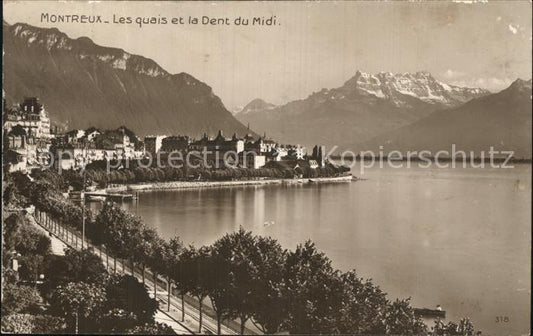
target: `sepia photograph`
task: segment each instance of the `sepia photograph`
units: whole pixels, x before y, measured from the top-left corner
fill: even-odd
[[[352,1],[69,1],[9,0],[3,2],[2,53],[2,204],[1,333],[12,334],[231,335],[531,336],[532,177],[532,0]]]

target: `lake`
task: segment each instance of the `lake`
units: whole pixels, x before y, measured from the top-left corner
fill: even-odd
[[[343,270],[355,268],[360,276],[373,279],[392,298],[412,297],[413,306],[433,308],[439,303],[447,313],[447,318],[457,321],[462,316],[469,316],[484,335],[528,334],[530,327],[531,169],[531,165],[516,165],[514,169],[470,168],[427,169],[415,168],[371,168],[362,175],[355,168],[353,173],[367,180],[349,183],[232,187],[208,189],[142,192],[138,202],[122,203],[125,208],[141,217],[165,238],[179,235],[184,242],[197,245],[210,244],[227,232],[235,231],[241,226],[257,234],[275,237],[286,248],[292,248],[310,238],[331,258],[335,266]],[[497,322],[498,317],[508,317],[509,322]]]

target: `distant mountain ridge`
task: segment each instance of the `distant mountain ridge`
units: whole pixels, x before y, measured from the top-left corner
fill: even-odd
[[[87,37],[72,39],[56,28],[44,29],[21,23],[10,25],[3,21],[4,61],[4,87],[6,100],[10,103],[17,103],[26,96],[38,96],[50,112],[52,120],[72,128],[85,128],[92,126],[103,128],[113,128],[125,124],[139,134],[166,133],[199,136],[205,132],[215,135],[219,128],[228,134],[244,134],[247,130],[225,107],[209,86],[186,73],[170,74],[151,59],[129,53],[117,48],[103,47],[95,44]]]
[[[98,46],[85,36],[73,40],[56,28],[44,29],[21,23],[10,25],[3,22],[4,60],[4,94],[8,103],[17,103],[27,96],[37,96],[46,107],[53,121],[69,128],[115,128],[123,124],[141,135],[160,133],[169,134],[185,134],[198,137],[205,132],[214,136],[220,128],[226,134],[244,134],[248,132],[247,124],[259,134],[267,133],[269,137],[284,143],[300,144],[310,148],[316,144],[353,150],[374,149],[381,144],[403,150],[435,149],[455,143],[463,150],[488,150],[487,146],[493,144],[502,150],[515,150],[520,157],[531,157],[531,81],[516,80],[508,89],[494,94],[480,88],[464,88],[443,83],[426,72],[393,74],[384,72],[371,74],[358,71],[340,87],[320,90],[303,99],[276,106],[256,98],[234,116],[230,113],[208,85],[186,73],[170,74],[151,59],[129,53],[121,49]]]
[[[472,100],[458,107],[447,110],[437,111],[426,117],[412,124],[378,136],[359,146],[357,151],[364,150],[379,151],[379,146],[383,146],[383,152],[389,152],[395,150],[402,152],[428,150],[434,154],[440,150],[451,151],[454,144],[457,151],[474,152],[474,156],[480,157],[482,150],[487,158],[491,146],[497,151],[514,151],[515,158],[531,159],[532,155],[531,143],[532,121],[532,81],[518,79],[507,88],[497,93]]]
[[[256,109],[247,113],[240,113],[235,116],[244,124],[250,123],[251,127],[259,133],[266,132],[271,136],[284,142],[297,143],[310,147],[318,143],[331,147],[350,148],[356,143],[362,143],[380,134],[405,126],[429,115],[436,110],[459,106],[471,99],[490,94],[489,91],[477,88],[464,88],[443,83],[435,79],[427,72],[396,74],[382,72],[374,75],[357,71],[354,76],[345,82],[341,87],[314,92],[305,99],[297,100],[269,109]]]
[[[239,113],[243,114],[242,115],[255,112],[257,111],[261,111],[270,110],[276,107],[276,105],[267,102],[262,99],[258,98],[256,98],[248,103],[243,109],[237,113]]]
[[[408,106],[409,102],[405,96],[410,96],[431,104],[440,105],[448,107],[456,106],[474,98],[489,94],[490,92],[485,89],[460,87],[443,83],[437,80],[428,72],[421,71],[413,74],[409,73],[395,74],[388,72],[381,72],[375,75],[370,74],[357,71],[355,76],[345,83],[342,91],[349,91],[353,88],[363,94],[369,94],[392,101],[397,107]]]

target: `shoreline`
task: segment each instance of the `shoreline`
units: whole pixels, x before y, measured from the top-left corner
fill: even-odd
[[[444,157],[434,158],[436,157],[426,157],[422,158],[414,156],[413,157],[389,158],[384,154],[382,160],[393,162],[418,162],[434,164],[441,162],[454,162],[461,163],[465,162],[469,164],[491,163],[491,159],[489,158],[468,157],[464,158],[462,157],[458,158]],[[492,163],[496,164],[502,163],[507,164],[527,164],[531,165],[533,163],[533,159],[527,158],[528,159],[517,158],[506,158],[496,157],[492,159]],[[347,156],[343,158],[340,156],[331,156],[331,160],[343,160],[349,162],[375,162],[380,160],[380,156],[370,157],[372,156],[360,157]]]
[[[321,183],[337,183],[354,181],[354,178],[351,174],[346,176],[334,177],[291,179],[275,179],[253,180],[221,181],[174,181],[164,182],[144,183],[128,184],[115,187],[109,187],[101,190],[107,192],[147,191],[162,190],[192,189],[201,188],[230,187],[228,186],[247,186],[270,185],[291,185],[298,184]]]

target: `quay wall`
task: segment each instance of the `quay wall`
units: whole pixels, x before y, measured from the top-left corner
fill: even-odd
[[[161,190],[183,189],[204,188],[236,186],[269,185],[296,184],[319,183],[326,183],[347,182],[352,181],[353,177],[349,174],[348,176],[305,179],[274,179],[252,180],[220,181],[174,181],[164,182],[142,183],[121,185],[105,188],[106,192],[117,192],[138,191]]]

